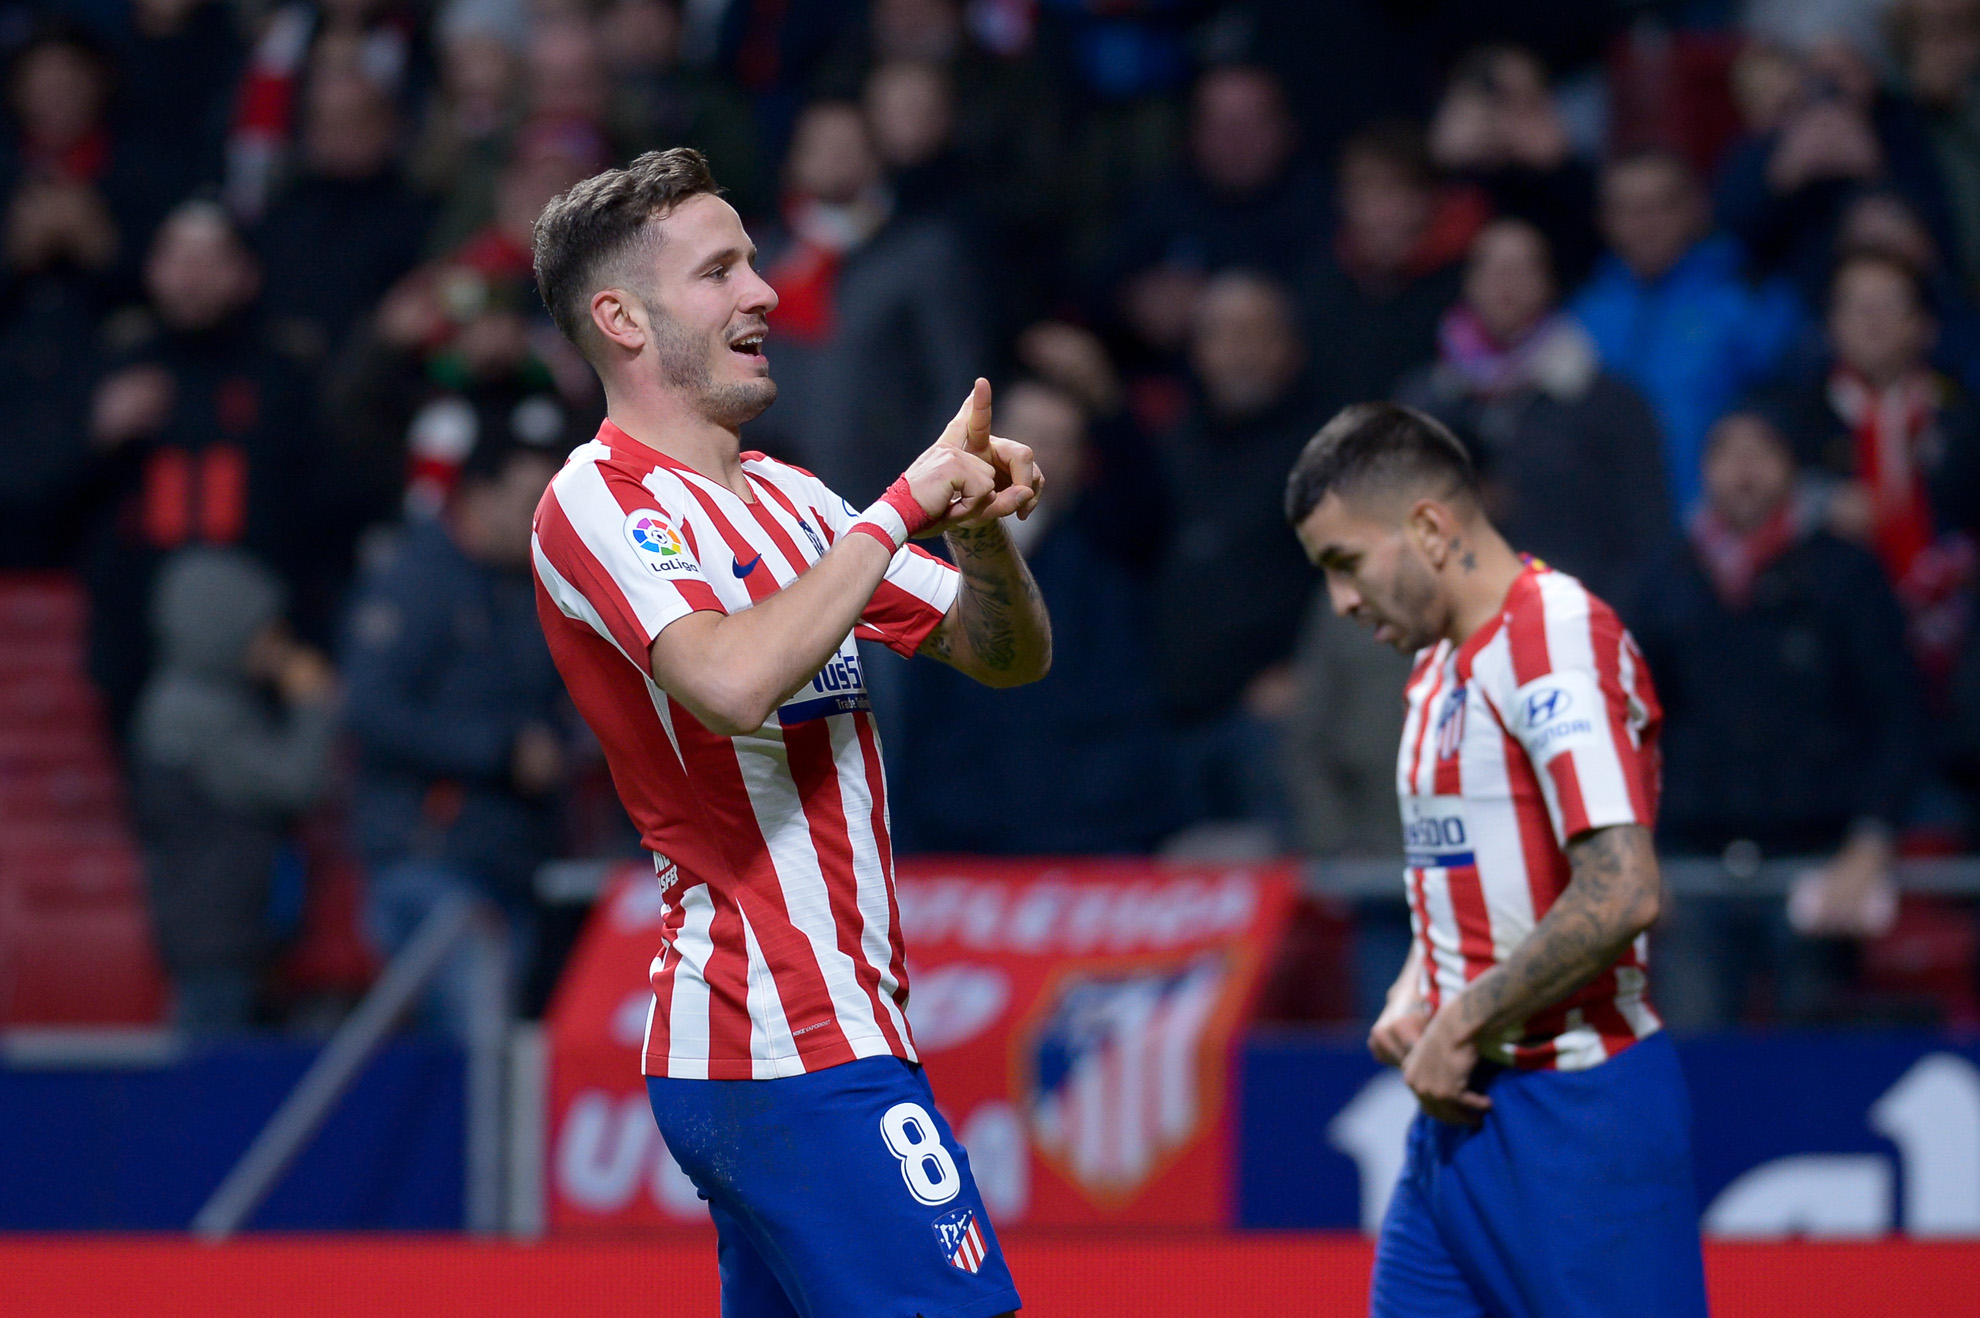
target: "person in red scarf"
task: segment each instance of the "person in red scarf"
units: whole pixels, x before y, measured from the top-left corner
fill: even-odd
[[[1975,575],[1973,471],[1980,428],[1956,385],[1928,364],[1937,329],[1920,274],[1900,257],[1885,251],[1863,250],[1844,256],[1831,279],[1827,328],[1832,357],[1824,373],[1799,397],[1794,436],[1803,458],[1832,481],[1824,520],[1834,533],[1873,550],[1904,606],[1912,651],[1934,683],[1942,682],[1953,664],[1968,621],[1967,589]]]
[[[1560,308],[1550,246],[1543,232],[1525,219],[1503,218],[1486,225],[1472,245],[1461,299],[1445,313],[1439,328],[1437,357],[1403,380],[1396,397],[1444,421],[1467,446],[1478,466],[1490,516],[1512,544],[1574,574],[1603,598],[1613,598],[1632,575],[1644,552],[1667,536],[1672,526],[1659,427],[1644,398],[1620,377],[1604,370],[1589,334]]]
[[[1723,858],[1733,874],[1752,874],[1764,859],[1807,859],[1811,862],[1785,902],[1769,891],[1683,899],[1661,933],[1658,1009],[1675,1028],[1723,1027],[1747,1016],[1756,977],[1771,978],[1773,1013],[1803,1023],[1846,1015],[1856,941],[1887,931],[1897,911],[1890,873],[1895,833],[1912,809],[1928,742],[1916,669],[1904,652],[1902,614],[1874,555],[1822,528],[1820,495],[1803,485],[1791,445],[1770,416],[1743,410],[1720,419],[1708,436],[1703,472],[1705,500],[1681,539],[1653,558],[1620,609],[1656,678],[1665,713],[1659,847],[1667,854]]]
[[[7,257],[14,267],[38,268],[58,261],[91,273],[107,272],[128,247],[104,188],[112,168],[112,141],[106,118],[111,70],[102,52],[77,30],[50,26],[35,37],[15,56],[8,87],[9,107],[18,126],[5,181],[10,222]]]

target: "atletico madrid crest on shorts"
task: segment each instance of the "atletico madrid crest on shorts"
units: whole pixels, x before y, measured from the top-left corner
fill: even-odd
[[[972,1274],[977,1273],[983,1264],[987,1251],[981,1228],[971,1208],[961,1208],[950,1212],[935,1220],[933,1227],[945,1256],[951,1265]]]

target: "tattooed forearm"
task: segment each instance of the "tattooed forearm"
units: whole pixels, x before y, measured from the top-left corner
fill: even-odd
[[[996,686],[1036,680],[1049,668],[1051,649],[1049,620],[1036,582],[1000,523],[955,528],[946,536],[964,583],[954,612],[923,646],[922,651]]]
[[[1570,994],[1608,967],[1633,939],[1655,920],[1660,902],[1660,878],[1649,832],[1637,824],[1600,829],[1575,841],[1567,848],[1572,868],[1571,881],[1528,938],[1502,963],[1471,983],[1459,999],[1468,1038],[1488,1038],[1520,1024],[1537,1011]]]

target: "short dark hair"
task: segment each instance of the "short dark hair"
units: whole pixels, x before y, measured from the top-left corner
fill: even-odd
[[[1440,421],[1413,408],[1387,402],[1363,402],[1344,407],[1305,446],[1288,476],[1284,508],[1289,524],[1298,527],[1332,490],[1345,499],[1369,492],[1414,491],[1478,503],[1478,485],[1474,467],[1462,443]]]
[[[721,194],[703,155],[692,148],[679,147],[645,153],[623,168],[610,169],[577,183],[546,206],[533,225],[534,269],[539,293],[560,331],[582,350],[584,328],[590,324],[589,305],[603,275],[638,242],[649,237],[648,221],[663,218],[689,196]]]
[[[1344,175],[1355,164],[1370,163],[1386,168],[1401,176],[1413,187],[1426,191],[1436,188],[1441,178],[1429,151],[1424,131],[1420,125],[1406,118],[1392,117],[1368,124],[1347,137],[1338,151],[1337,172]]]
[[[1600,170],[1600,182],[1605,186],[1617,175],[1629,169],[1647,166],[1661,167],[1672,171],[1686,188],[1695,190],[1701,187],[1697,169],[1688,157],[1671,147],[1659,145],[1641,145],[1618,152],[1603,164]]]
[[[1926,273],[1907,257],[1886,247],[1870,245],[1856,245],[1838,255],[1830,272],[1825,301],[1827,308],[1833,309],[1843,277],[1856,266],[1881,266],[1897,275],[1911,295],[1918,310],[1927,315],[1936,315],[1935,299]]]

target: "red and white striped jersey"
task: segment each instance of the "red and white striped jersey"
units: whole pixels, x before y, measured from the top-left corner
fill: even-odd
[[[665,909],[644,1053],[646,1075],[743,1080],[793,1075],[879,1054],[917,1060],[905,1014],[908,990],[896,901],[880,748],[854,637],[757,732],[733,737],[713,733],[650,678],[649,646],[662,629],[695,610],[736,613],[790,585],[857,519],[857,513],[813,475],[753,452],[742,454],[750,502],[605,423],[596,440],[576,450],[544,495],[535,518],[534,554],[539,611],[550,648],[575,703],[602,744],[617,789],[655,862]],[[911,655],[940,622],[958,592],[954,568],[911,545],[898,552],[854,632]]]
[[[1658,797],[1660,708],[1640,652],[1611,608],[1571,577],[1532,562],[1512,586],[1499,616],[1458,647],[1447,640],[1420,653],[1405,692],[1406,718],[1398,768],[1408,895],[1424,968],[1424,990],[1433,1008],[1505,958],[1527,938],[1570,880],[1565,843],[1586,831],[1622,824],[1653,826]],[[1581,1069],[1595,1065],[1662,1026],[1646,998],[1647,940],[1642,937],[1590,983],[1500,1038],[1479,1040],[1480,1055],[1524,1069]]]

